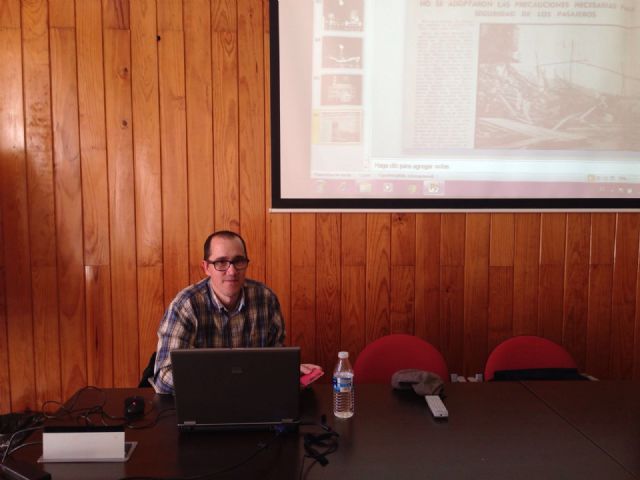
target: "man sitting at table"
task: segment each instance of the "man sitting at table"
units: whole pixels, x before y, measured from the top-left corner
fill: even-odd
[[[172,349],[213,347],[220,348],[243,347],[282,347],[285,339],[285,330],[279,302],[275,294],[262,283],[245,278],[249,260],[245,243],[241,236],[233,232],[224,230],[213,233],[205,241],[202,268],[207,277],[179,292],[167,309],[158,329],[159,338],[152,385],[157,393],[173,393],[173,380],[170,353]],[[303,363],[300,367],[301,373],[306,374],[319,366]]]

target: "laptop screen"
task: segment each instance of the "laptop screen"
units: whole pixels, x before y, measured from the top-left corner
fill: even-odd
[[[276,425],[295,423],[299,417],[299,375],[300,347],[275,347],[271,348],[238,348],[230,349],[220,348],[178,349],[170,352],[173,371],[175,401],[179,428],[184,429],[251,429],[270,428]]]

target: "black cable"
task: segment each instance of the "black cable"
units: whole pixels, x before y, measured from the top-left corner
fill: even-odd
[[[20,434],[30,431],[38,430],[44,428],[41,426],[34,427],[30,427],[19,430],[13,433],[9,439],[7,446],[3,453],[2,460],[1,458],[0,464],[4,464],[7,458],[11,451],[11,446],[15,437]]]

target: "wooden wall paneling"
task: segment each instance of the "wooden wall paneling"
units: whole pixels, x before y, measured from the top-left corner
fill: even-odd
[[[105,41],[105,84],[110,220],[111,270],[111,282],[113,325],[113,359],[118,368],[114,370],[114,385],[120,387],[137,385],[140,375],[138,342],[137,287],[136,266],[135,235],[135,212],[131,88],[130,31],[118,28],[105,28],[103,33]]]
[[[75,5],[75,0],[48,0],[49,6],[49,24],[50,28],[75,28],[75,13],[74,9]]]
[[[634,345],[633,358],[633,380],[637,380],[640,379],[640,308],[636,305],[635,316]],[[636,299],[636,304],[640,303],[640,264],[637,271],[636,286],[637,284],[635,297]]]
[[[301,346],[301,358],[303,363],[314,363],[316,356],[316,230],[316,214],[300,214],[292,216],[291,223],[291,320],[291,345]]]
[[[187,139],[189,214],[189,232],[190,282],[195,282],[203,277],[201,263],[203,256],[202,246],[207,236],[214,231],[214,193],[215,187],[213,169],[213,128],[211,28],[210,2],[206,0],[197,0],[184,3],[185,36]]]
[[[440,348],[440,244],[441,234],[440,230],[441,216],[437,212],[428,214],[417,214],[416,219],[416,256],[415,279],[415,335],[420,337],[432,343],[436,348]]]
[[[254,0],[238,0],[237,6],[238,24],[238,98],[239,120],[239,160],[240,228],[243,236],[254,253],[252,259],[252,273],[257,280],[265,281],[266,235],[265,188],[264,115],[264,81],[262,5]]]
[[[163,316],[164,310],[164,303],[162,278],[163,272],[162,264],[156,265],[139,265],[137,269],[138,295],[138,308],[139,350],[139,363],[141,371],[147,364],[150,356],[156,349],[158,341],[157,332],[159,324]]]
[[[490,214],[475,213],[466,215],[465,237],[464,285],[464,354],[463,373],[471,375],[483,372],[485,363],[488,353],[488,331],[489,269],[490,236],[491,218]]]
[[[162,182],[162,189],[164,292],[165,305],[169,304],[176,294],[189,284],[188,204],[185,99],[185,74],[182,2],[170,1],[157,4],[159,43],[158,41],[159,75],[160,122]]]
[[[564,305],[563,344],[575,358],[580,368],[584,370],[586,362],[586,350],[588,303],[589,291],[587,287],[589,283],[589,262],[591,218],[588,213],[569,213],[567,217],[566,257],[564,287]]]
[[[610,370],[610,377],[629,379],[633,378],[635,313],[638,308],[636,293],[638,286],[640,234],[640,214],[634,213],[618,213],[615,240],[615,251],[612,292],[611,333]]]
[[[504,340],[512,336],[513,330],[513,275],[515,231],[515,215],[511,213],[491,214],[490,238],[488,302],[488,352]]]
[[[86,330],[84,306],[84,275],[81,173],[79,144],[78,99],[75,29],[63,27],[50,29],[52,105],[54,152],[56,228],[57,248],[58,284],[65,287],[59,289],[62,392],[64,398],[68,398],[79,388],[85,385],[87,380],[86,361]]]
[[[4,413],[11,411],[11,388],[9,370],[9,349],[7,333],[7,315],[5,271],[4,264],[0,261],[0,412]],[[2,240],[1,215],[0,218],[0,247],[2,247]]]
[[[106,28],[128,30],[130,29],[130,0],[103,0],[103,23]],[[135,4],[138,0],[134,0]]]
[[[340,241],[341,253],[341,292],[340,350],[344,350],[349,352],[354,361],[366,343],[366,249],[367,239],[366,232],[366,214],[356,213],[342,213],[341,218],[341,237]]]
[[[39,406],[48,399],[61,399],[57,273],[56,257],[54,178],[53,168],[49,46],[48,37],[48,8],[45,0],[22,3],[22,28],[24,84],[25,124],[28,196],[29,200],[29,231],[30,237],[35,366],[36,376],[36,402]]]
[[[139,355],[140,367],[144,367],[157,344],[157,329],[164,310],[163,279],[162,206],[159,101],[157,13],[155,0],[138,0],[130,4],[131,51],[131,76],[135,181],[136,243],[138,303]]]
[[[291,214],[272,214],[268,215],[269,223],[269,233],[267,273],[267,284],[276,294],[280,302],[281,310],[285,320],[285,325],[287,336],[286,341],[290,346],[292,335],[291,315],[292,296],[291,291],[291,276],[292,272],[291,263]]]
[[[366,318],[365,322],[366,344],[391,333],[390,312],[391,279],[390,275],[391,267],[390,238],[391,218],[390,214],[382,213],[367,214],[366,221],[366,236],[367,240],[366,249]]]
[[[538,314],[538,285],[540,250],[540,214],[534,213],[525,213],[515,216],[514,270],[514,288],[513,321],[514,335],[531,334],[537,334]]]
[[[340,349],[340,329],[341,267],[340,242],[341,238],[340,223],[340,213],[316,214],[317,231],[316,262],[316,351],[315,362],[328,372],[332,369],[337,353]]]
[[[84,257],[85,265],[106,265],[110,264],[108,183],[106,141],[103,53],[102,22],[102,6],[100,0],[86,0],[77,4],[76,31],[78,74],[78,99],[82,173],[84,246]]]
[[[109,265],[85,266],[86,317],[87,329],[87,380],[89,385],[107,388],[114,387],[114,326],[111,321],[111,274]],[[115,363],[120,369],[123,363]]]
[[[607,378],[609,374],[609,363],[611,348],[611,316],[614,248],[615,236],[615,214],[610,213],[598,214],[591,215],[591,239],[587,336],[587,347],[586,368],[589,373],[600,378]]]
[[[20,410],[27,407],[36,408],[35,374],[33,337],[32,294],[30,267],[30,255],[27,188],[27,172],[25,150],[22,75],[21,35],[19,28],[0,28],[0,90],[0,175],[0,210],[3,222],[4,272],[5,311],[8,354],[8,366],[11,395],[11,409]]]
[[[416,248],[416,214],[394,213],[391,217],[391,243],[390,304],[390,323],[392,332],[413,334],[415,330],[415,282]]]
[[[0,4],[0,28],[19,29],[21,24],[21,8],[21,0],[3,0]]]
[[[238,83],[238,51],[236,1],[212,2],[212,45],[213,115],[215,207],[215,228],[240,232],[239,162],[238,144],[239,140]]]
[[[566,213],[542,213],[541,218],[541,242],[538,290],[538,334],[557,343],[562,344],[563,306],[564,290],[563,292],[564,274],[566,227]]]
[[[441,214],[440,267],[440,321],[440,348],[447,362],[450,373],[463,373],[464,365],[463,359],[464,355],[464,272],[465,230],[465,214],[453,213]]]

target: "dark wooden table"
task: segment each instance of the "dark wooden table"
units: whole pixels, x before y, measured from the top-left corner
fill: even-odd
[[[357,385],[356,414],[352,419],[340,420],[333,417],[331,409],[331,386],[316,383],[313,391],[305,391],[302,400],[306,420],[318,423],[322,412],[327,414],[328,422],[340,435],[339,450],[329,456],[329,466],[315,465],[304,478],[363,479],[461,479],[538,479],[631,479],[637,471],[627,466],[600,445],[597,428],[592,439],[587,429],[582,430],[563,415],[560,407],[554,408],[527,384],[506,383],[447,384],[445,403],[450,415],[447,421],[433,420],[423,399],[412,392],[395,392],[385,385]],[[151,429],[126,430],[126,440],[139,442],[131,458],[127,463],[47,464],[43,466],[55,479],[116,479],[128,476],[159,477],[185,477],[213,472],[242,462],[258,449],[259,444],[268,443],[269,447],[238,468],[211,478],[239,478],[297,479],[300,475],[304,450],[302,443],[303,432],[321,432],[320,427],[304,426],[299,433],[289,433],[276,438],[269,432],[210,432],[181,434],[177,431],[175,416],[169,415]],[[148,418],[172,406],[172,397],[154,395],[150,389],[113,389],[107,391],[108,401],[105,408],[114,415],[122,413],[124,397],[134,394],[144,394],[155,408]],[[33,461],[41,455],[41,447],[28,447],[15,454],[20,458]],[[626,436],[618,440],[613,432],[610,449],[625,442]],[[557,382],[569,391],[579,382]],[[98,399],[92,393],[82,400],[89,404]],[[601,388],[609,390],[617,385],[600,382]],[[637,437],[630,448],[640,453]],[[640,404],[633,405],[637,416]],[[305,471],[311,462],[305,459]]]
[[[640,383],[628,381],[601,381],[597,382],[525,382],[524,385],[546,404],[635,476],[640,478]]]

